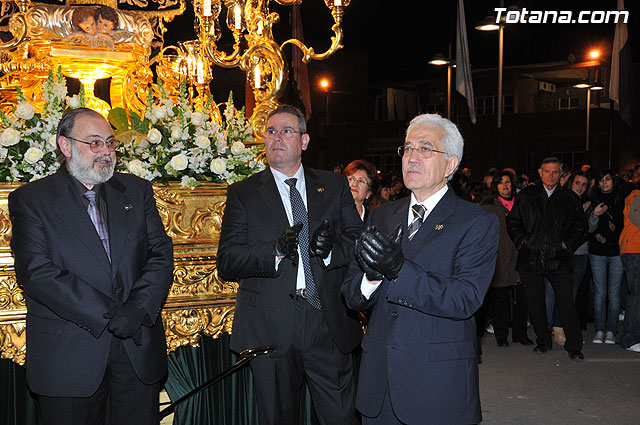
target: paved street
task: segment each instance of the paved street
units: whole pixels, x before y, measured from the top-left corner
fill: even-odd
[[[581,362],[570,361],[567,354],[562,347],[555,345],[552,350],[544,354],[537,354],[532,351],[533,347],[510,343],[509,348],[497,348],[493,334],[485,334],[482,341],[483,353],[480,369],[480,389],[483,418],[482,424],[513,425],[567,424],[586,425],[640,425],[640,354],[624,350],[618,345],[595,344],[591,342],[595,332],[591,323],[583,333],[585,361]],[[529,337],[535,341],[533,329],[529,327]],[[619,325],[619,335],[623,325]]]

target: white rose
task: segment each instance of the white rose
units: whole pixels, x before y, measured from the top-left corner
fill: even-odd
[[[169,136],[173,139],[181,139],[182,135],[182,129],[178,126],[174,126],[171,130],[171,136]]]
[[[198,126],[202,125],[202,124],[204,121],[204,114],[196,112],[193,112],[191,115],[191,121],[193,125]]]
[[[139,159],[135,159],[133,160],[128,162],[127,167],[128,170],[133,174],[138,176],[142,176],[144,172],[144,168],[141,161]]]
[[[34,111],[34,106],[29,103],[23,102],[19,102],[21,103],[18,103],[15,111],[15,115],[19,118],[26,120],[30,120],[34,116],[35,110]]]
[[[210,168],[210,170],[214,173],[219,175],[225,172],[226,170],[226,166],[227,160],[223,158],[216,158],[211,161]]]
[[[186,169],[188,165],[188,158],[183,154],[178,154],[173,157],[170,161],[170,165],[174,170],[179,171]]]
[[[148,138],[150,143],[155,144],[157,144],[161,142],[162,138],[162,134],[158,129],[154,128],[153,128],[151,129],[150,129],[147,135],[147,139]]]
[[[209,148],[210,144],[210,140],[205,136],[201,135],[197,137],[196,136],[195,143],[199,148],[205,149]]]
[[[43,153],[41,149],[36,147],[30,147],[26,152],[24,156],[24,160],[30,164],[34,164],[38,162],[43,157]]]
[[[242,142],[238,141],[233,143],[230,149],[232,154],[235,155],[239,155],[243,153],[245,149],[245,145]]]
[[[0,145],[5,146],[12,146],[16,144],[20,141],[21,137],[20,132],[12,128],[6,128],[0,135]]]
[[[73,109],[81,107],[80,106],[80,98],[77,96],[79,95],[74,95],[74,96],[66,98],[66,102],[69,107]]]
[[[152,109],[152,111],[153,115],[156,119],[161,120],[165,118],[167,114],[167,111],[165,106],[157,106]]]

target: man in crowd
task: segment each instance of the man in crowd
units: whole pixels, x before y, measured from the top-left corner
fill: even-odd
[[[260,425],[297,424],[301,388],[305,377],[309,386],[316,412],[322,425],[356,424],[354,404],[355,386],[352,352],[360,342],[362,333],[356,313],[347,309],[341,297],[340,286],[353,255],[354,242],[362,230],[362,222],[356,210],[346,177],[340,174],[306,168],[301,165],[302,152],[307,149],[310,140],[303,113],[291,106],[283,105],[272,112],[267,119],[265,135],[265,150],[269,168],[229,187],[218,252],[218,267],[223,278],[240,280],[230,347],[235,351],[268,345],[276,347],[269,355],[253,359],[251,364],[256,388]]]
[[[481,419],[474,312],[481,306],[494,272],[499,230],[497,217],[485,209],[458,198],[447,184],[462,158],[463,139],[455,125],[437,114],[417,116],[409,125],[404,145],[399,148],[402,161],[404,183],[412,195],[372,210],[366,230],[356,243],[355,256],[342,289],[348,306],[361,310],[372,309],[364,339],[356,405],[364,425],[381,425],[431,423],[458,425],[479,423]]]
[[[38,395],[43,425],[104,424],[107,417],[112,424],[153,425],[158,423],[159,384],[167,372],[166,345],[160,310],[172,279],[173,264],[171,239],[167,236],[157,210],[150,183],[133,175],[114,173],[115,159],[114,133],[106,120],[94,110],[79,108],[69,112],[61,119],[57,132],[57,144],[66,161],[56,174],[18,188],[8,196],[12,227],[11,246],[14,254],[16,277],[26,292],[27,316],[27,384]]]
[[[586,223],[583,210],[578,197],[571,191],[560,186],[559,183],[562,172],[562,165],[559,159],[552,157],[543,160],[538,171],[541,179],[541,184],[527,187],[517,194],[512,210],[507,217],[507,229],[518,250],[517,267],[525,290],[530,318],[537,336],[535,352],[543,353],[552,348],[551,332],[546,313],[544,277],[550,281],[554,291],[556,304],[566,337],[564,347],[573,361],[585,359],[581,351],[583,342],[578,318],[572,294],[572,273],[571,264],[572,254],[584,241],[586,230]]]

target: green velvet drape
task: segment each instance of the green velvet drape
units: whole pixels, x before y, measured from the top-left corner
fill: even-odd
[[[175,411],[173,425],[258,425],[257,409],[252,378],[251,369],[247,366],[227,378],[178,405]],[[229,335],[224,334],[216,339],[204,336],[200,340],[200,347],[181,347],[169,355],[169,373],[165,387],[170,399],[176,400],[189,391],[207,380],[214,377],[235,363],[239,358],[229,351]],[[300,425],[316,425],[317,421],[312,406],[308,389],[301,403]]]
[[[0,424],[5,425],[40,425],[37,407],[37,403],[28,391],[26,383],[26,369],[9,360],[2,359],[0,362]]]
[[[183,403],[176,408],[173,425],[257,425],[258,423],[252,375],[249,367],[245,367],[236,373]],[[199,348],[183,347],[169,354],[169,373],[165,387],[170,397],[175,400],[201,383],[217,375],[237,361],[238,357],[231,353],[228,347],[230,335],[224,334],[216,339],[202,336]],[[28,390],[26,383],[26,369],[4,358],[0,363],[0,425],[40,425],[37,403]],[[308,389],[301,402],[300,425],[314,425],[318,424],[312,405]]]

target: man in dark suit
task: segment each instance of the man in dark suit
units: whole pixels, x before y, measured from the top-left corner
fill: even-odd
[[[12,226],[11,246],[14,254],[16,277],[26,292],[27,314],[27,380],[30,390],[39,395],[41,417],[44,425],[101,424],[158,424],[159,383],[167,373],[166,344],[160,310],[173,276],[172,242],[165,232],[155,204],[151,184],[137,177],[113,172],[115,163],[114,134],[106,120],[95,111],[82,108],[70,111],[60,120],[56,141],[66,160],[56,174],[18,188],[8,197]]]
[[[356,242],[355,257],[342,288],[348,306],[360,310],[372,309],[363,343],[356,404],[365,425],[422,424],[475,424],[481,421],[474,312],[481,306],[494,272],[499,230],[497,218],[484,209],[457,197],[447,183],[457,168],[463,154],[463,139],[455,125],[437,114],[417,116],[409,125],[404,145],[399,148],[402,161],[404,185],[411,191],[411,196],[371,210],[367,229]]]
[[[301,156],[309,142],[304,115],[296,108],[284,105],[273,111],[267,119],[265,135],[265,151],[270,168],[229,187],[220,238],[217,261],[221,277],[240,280],[231,339],[231,350],[238,351],[268,345],[275,346],[275,350],[267,356],[256,358],[251,363],[256,389],[260,423],[264,425],[291,425],[298,422],[298,408],[303,379],[308,383],[317,415],[322,425],[355,424],[354,396],[355,390],[352,351],[359,344],[362,334],[356,313],[347,309],[340,293],[340,286],[353,255],[354,240],[362,230],[362,223],[357,213],[345,175],[302,167]]]

